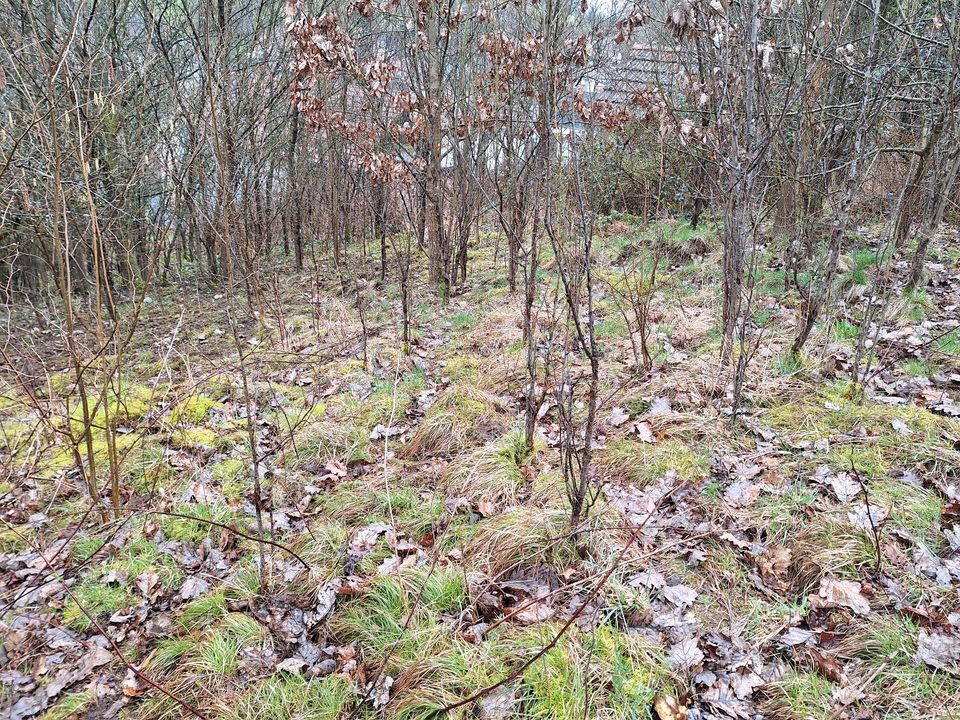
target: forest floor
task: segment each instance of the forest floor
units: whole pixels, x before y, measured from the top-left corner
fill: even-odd
[[[519,296],[508,293],[491,234],[472,250],[468,286],[445,306],[424,291],[414,298],[415,333],[410,355],[399,354],[397,287],[364,290],[362,324],[353,290],[342,291],[333,272],[292,278],[271,289],[260,318],[245,310],[240,327],[269,539],[260,575],[244,384],[224,299],[212,292],[161,288],[149,304],[99,424],[115,426],[123,515],[104,519],[91,507],[71,449],[52,427],[78,419],[76,390],[54,327],[17,319],[16,362],[4,370],[0,405],[2,484],[0,488],[0,717],[179,719],[190,711],[145,681],[146,677],[207,717],[228,720],[321,720],[352,717],[424,718],[505,679],[480,699],[450,711],[451,717],[510,718],[904,718],[960,717],[960,240],[951,230],[939,239],[929,265],[931,283],[919,292],[897,292],[883,314],[875,370],[862,396],[848,380],[864,292],[880,271],[874,236],[863,228],[837,286],[843,302],[817,330],[800,359],[788,355],[799,305],[772,256],[758,269],[743,424],[731,429],[718,360],[719,267],[714,230],[669,222],[660,227],[673,250],[652,305],[654,370],[637,372],[627,328],[609,292],[619,262],[655,238],[623,217],[607,224],[599,250],[597,311],[603,385],[594,479],[599,492],[586,523],[573,538],[556,445],[556,409],[546,406],[537,451],[527,458],[521,434],[525,367]],[[105,432],[92,436],[105,502],[109,502]],[[895,279],[906,275],[907,263],[896,257],[882,269]],[[50,376],[26,390],[19,380]]]

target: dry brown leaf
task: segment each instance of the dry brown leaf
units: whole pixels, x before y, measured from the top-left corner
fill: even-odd
[[[811,646],[809,652],[818,671],[826,678],[836,683],[840,683],[843,678],[843,671],[837,659],[832,655]]]
[[[774,586],[782,586],[790,567],[792,559],[792,551],[788,548],[777,544],[766,549],[756,561],[762,578],[768,584]]]
[[[654,710],[660,720],[684,720],[687,716],[687,708],[675,698],[671,696],[660,695],[655,698],[654,705]]]
[[[810,596],[811,608],[847,608],[860,615],[867,615],[870,610],[869,602],[862,592],[861,582],[823,578],[820,584],[818,594]]]

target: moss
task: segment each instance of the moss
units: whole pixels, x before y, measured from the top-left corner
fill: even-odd
[[[889,464],[885,459],[883,446],[877,445],[851,446],[842,446],[838,445],[831,448],[822,456],[826,463],[837,472],[848,471],[853,467],[863,478],[879,478],[885,476],[890,470]]]
[[[231,457],[211,465],[211,475],[213,480],[219,484],[223,493],[226,498],[237,501],[242,500],[247,488],[247,480],[249,469],[248,463],[244,460]]]
[[[960,430],[960,422],[954,419],[937,416],[923,408],[906,405],[890,405],[859,400],[856,389],[847,383],[838,383],[819,390],[815,396],[771,406],[766,411],[765,420],[768,425],[797,441],[813,441],[833,438],[839,434],[866,431],[867,438],[873,439],[886,458],[904,460],[914,450],[927,450],[915,442],[919,439],[928,444],[942,443]],[[894,421],[904,422],[914,435],[914,442],[904,442],[904,437],[891,426]],[[832,448],[836,462],[840,461],[849,447]],[[858,448],[866,461],[874,450]],[[876,466],[875,470],[882,471],[882,467]],[[844,469],[849,469],[848,461]]]
[[[205,395],[191,395],[182,401],[172,410],[170,420],[172,424],[177,425],[184,423],[196,425],[203,423],[212,409],[221,408],[222,404]]]
[[[171,434],[171,443],[176,447],[189,450],[224,450],[231,446],[236,439],[228,433],[200,426],[202,427],[178,428]]]

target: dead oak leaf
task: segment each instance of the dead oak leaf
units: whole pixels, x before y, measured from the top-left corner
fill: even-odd
[[[917,648],[917,657],[926,665],[955,674],[960,674],[960,636],[921,628],[918,633]]]
[[[792,551],[788,548],[777,544],[765,549],[757,559],[757,566],[764,581],[773,586],[782,586],[792,561]]]
[[[844,676],[843,671],[836,657],[824,651],[811,646],[808,650],[819,673],[827,679],[838,684],[842,682]]]
[[[729,486],[724,494],[724,500],[730,507],[739,508],[752,506],[758,498],[762,489],[761,485],[752,482],[746,479],[741,479]]]
[[[663,596],[672,603],[682,609],[693,604],[693,603],[699,595],[697,591],[690,587],[682,584],[671,586],[663,588]]]
[[[611,426],[617,428],[625,424],[630,418],[630,414],[620,407],[613,407],[608,419],[608,421]]]
[[[862,586],[860,582],[826,578],[822,578],[817,595],[810,595],[811,608],[846,608],[852,610],[855,614],[866,615],[870,612],[869,600],[862,594]]]
[[[667,655],[668,662],[673,668],[681,670],[688,670],[698,665],[704,660],[705,654],[700,650],[697,638],[687,638],[677,643],[671,647]]]
[[[687,708],[675,698],[671,696],[660,695],[655,698],[654,705],[654,710],[659,720],[684,720],[687,716]]]

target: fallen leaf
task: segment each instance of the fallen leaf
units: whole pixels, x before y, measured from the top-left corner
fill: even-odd
[[[860,485],[847,473],[844,472],[834,476],[830,480],[830,485],[838,499],[842,502],[848,502],[857,496],[861,491]]]
[[[656,436],[649,422],[645,421],[640,421],[635,424],[634,429],[640,440],[645,443],[655,443],[657,440]]]
[[[128,670],[124,679],[121,684],[121,689],[124,695],[128,697],[138,697],[144,694],[146,688],[141,684],[136,674],[131,669]]]
[[[903,420],[899,418],[895,418],[891,423],[892,428],[898,433],[904,436],[910,436],[912,433],[910,429],[907,425]]]
[[[380,675],[376,682],[367,684],[368,695],[371,702],[376,709],[384,708],[390,699],[391,689],[394,683],[393,677],[387,675]]]
[[[663,594],[665,598],[682,609],[693,604],[699,594],[697,591],[685,585],[680,584],[672,586],[668,586],[663,589]]]
[[[862,587],[861,582],[823,578],[820,583],[818,594],[810,596],[811,606],[815,608],[834,608],[841,607],[851,609],[855,614],[866,615],[870,610],[869,600],[862,594]]]
[[[505,720],[514,716],[517,703],[515,688],[508,685],[504,685],[496,688],[481,698],[479,716],[480,720]]]
[[[811,639],[817,634],[812,631],[803,629],[796,627],[790,627],[787,631],[780,639],[783,644],[789,646],[794,646],[804,644],[808,644]]]
[[[674,414],[670,403],[668,399],[663,397],[658,397],[653,399],[649,408],[646,414],[646,417],[656,417]]]
[[[292,657],[283,660],[276,665],[276,670],[296,674],[300,674],[302,670],[307,664],[302,658]]]
[[[724,495],[725,502],[732,507],[739,508],[752,506],[758,498],[762,490],[762,486],[745,479],[737,481],[728,487]]]
[[[630,414],[620,407],[613,407],[608,420],[609,424],[614,427],[620,427],[626,423],[630,418]]]
[[[184,583],[180,590],[179,596],[184,600],[190,600],[198,597],[206,593],[210,588],[210,583],[199,576],[190,576]]]
[[[97,668],[107,664],[115,659],[114,654],[109,650],[98,645],[93,645],[81,660],[81,666],[84,672],[88,673]]]
[[[664,587],[666,583],[664,576],[660,573],[654,570],[647,570],[630,577],[628,581],[629,586],[636,588],[644,587],[650,589],[659,589]]]
[[[654,705],[654,710],[660,720],[684,720],[687,716],[687,708],[675,698],[671,696],[660,695],[655,698]]]
[[[676,669],[688,670],[696,666],[702,662],[705,656],[698,646],[698,642],[696,638],[687,638],[672,646],[668,652],[667,659],[670,665]]]
[[[792,561],[792,551],[788,548],[777,544],[765,549],[757,560],[757,565],[764,581],[771,585],[782,586]]]
[[[336,601],[336,595],[342,584],[342,580],[334,579],[317,589],[317,602],[315,608],[317,622],[321,621],[327,617],[333,609]]]
[[[960,636],[921,628],[918,633],[917,648],[917,657],[924,663],[932,667],[953,673],[960,673]]]
[[[808,649],[818,671],[826,678],[836,683],[840,683],[843,678],[843,672],[839,663],[835,657],[825,652],[813,647]]]

